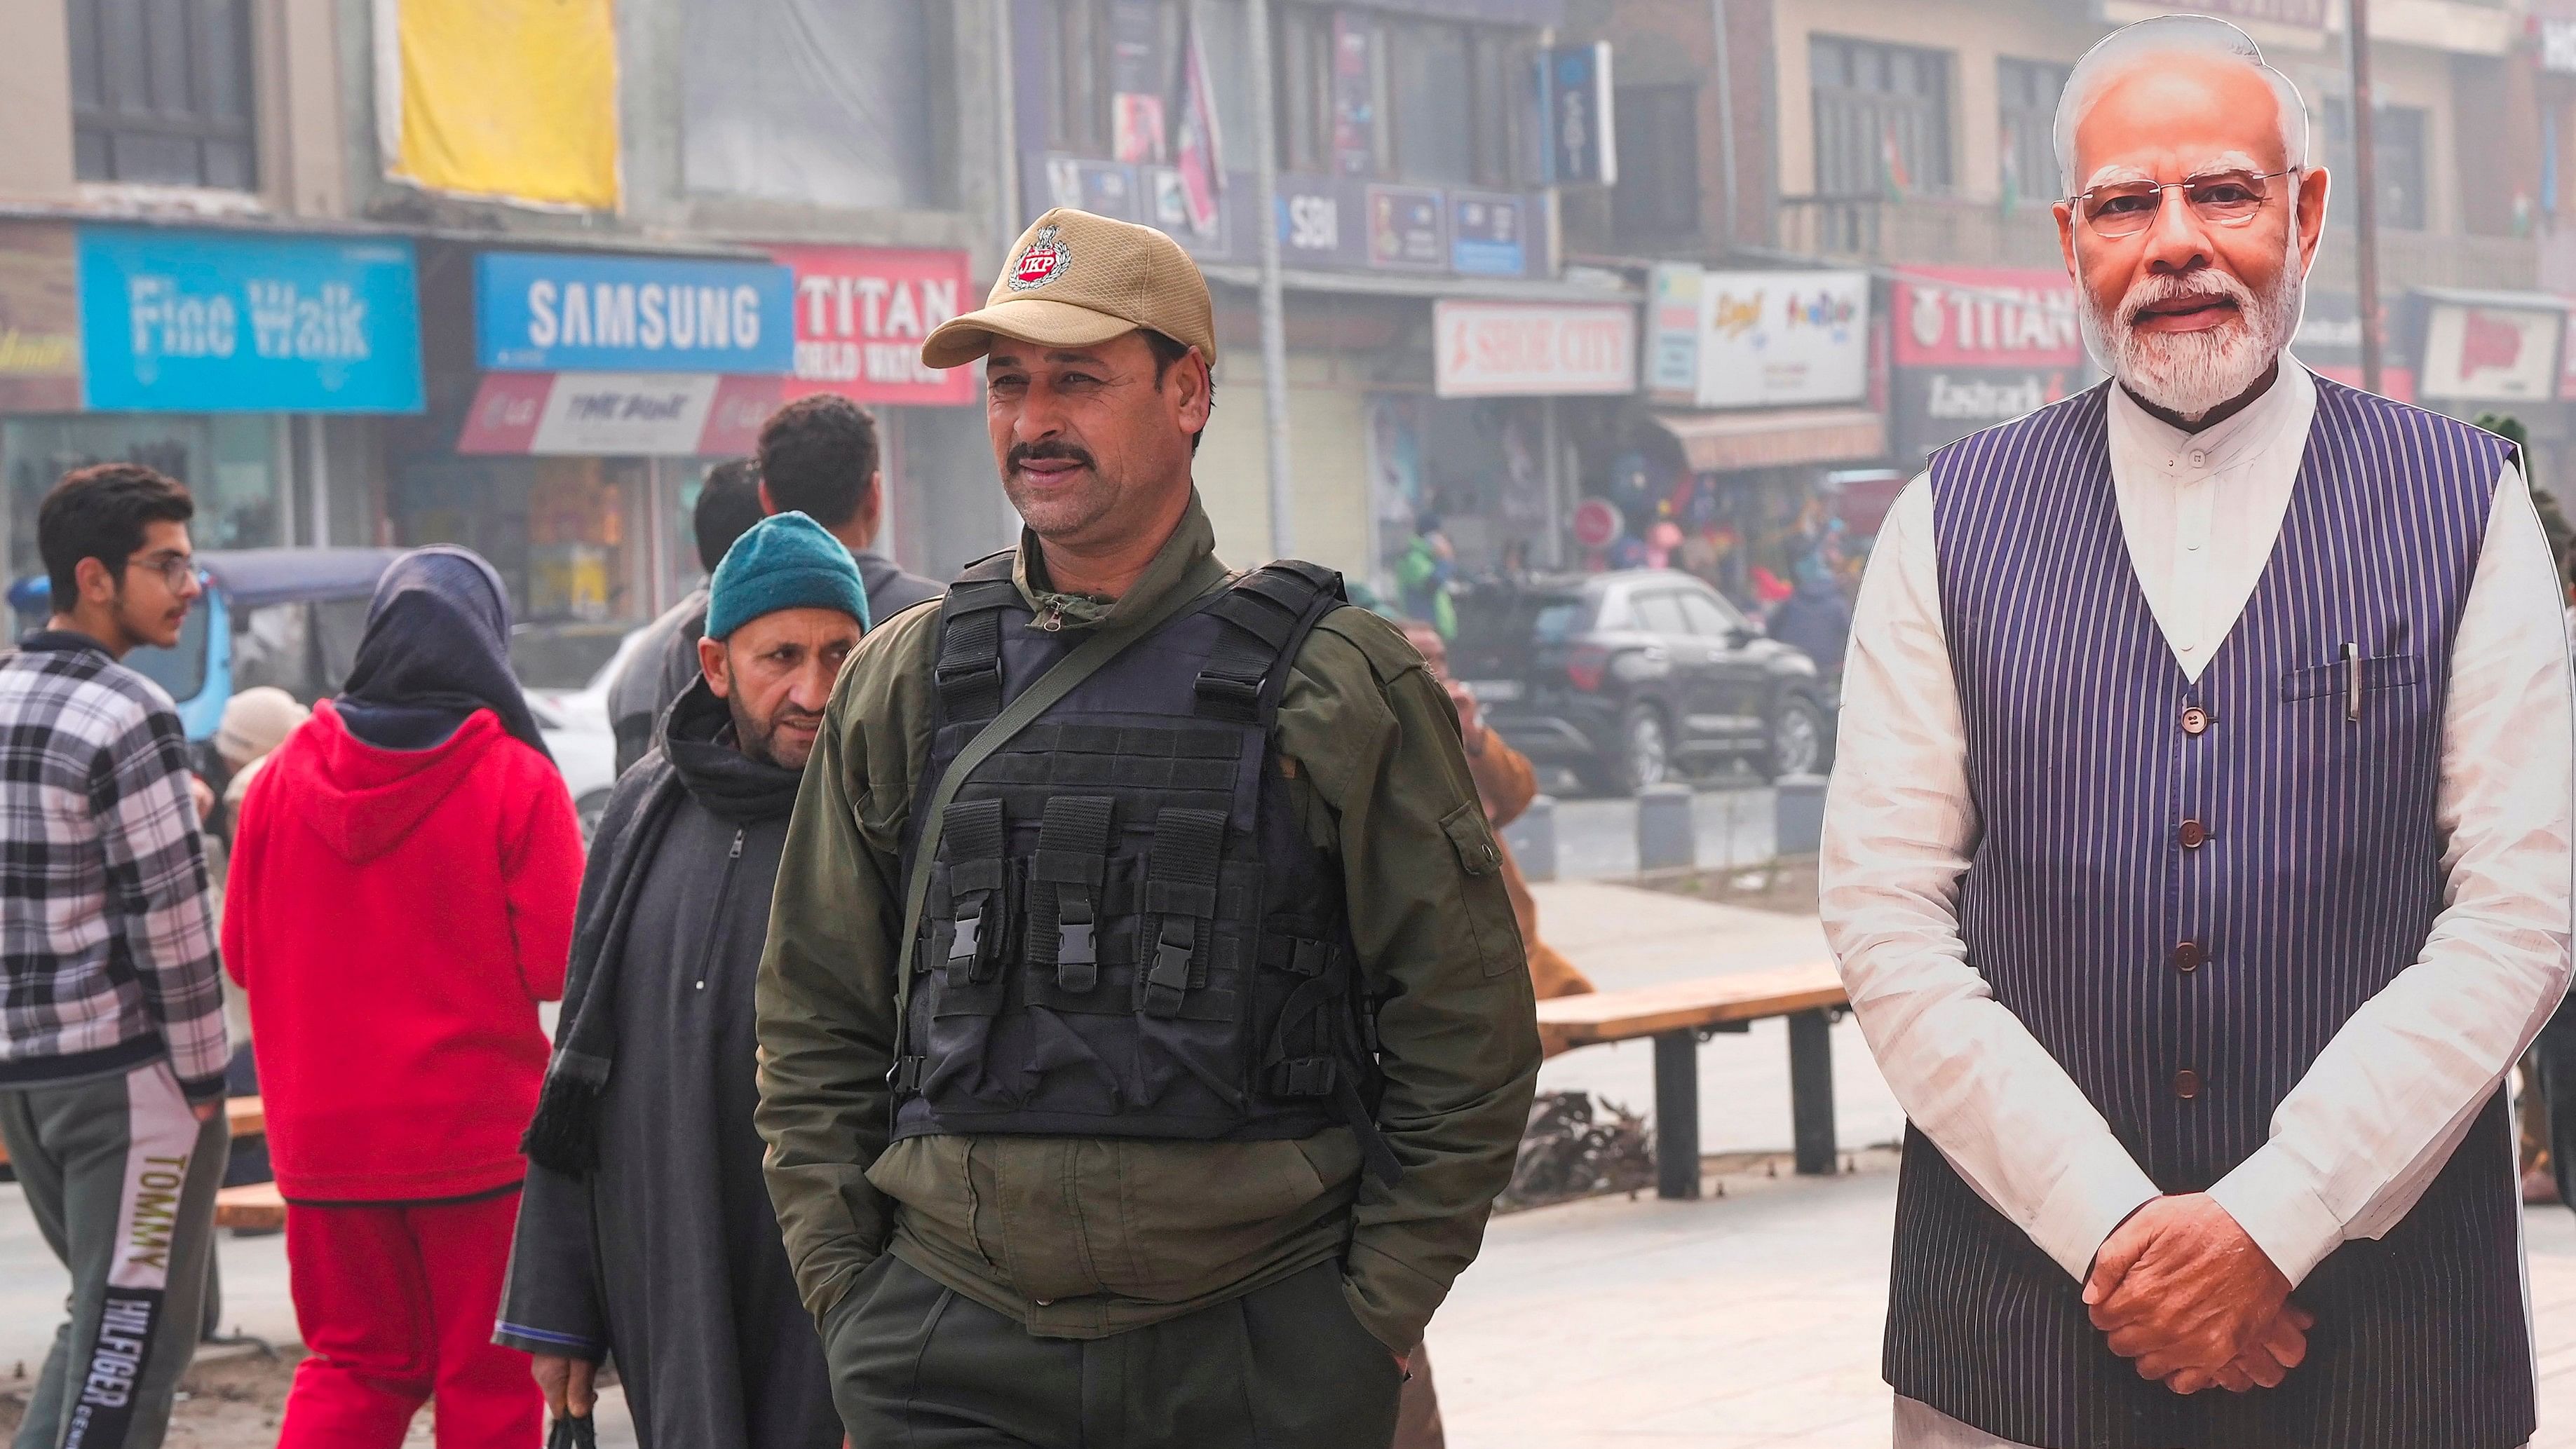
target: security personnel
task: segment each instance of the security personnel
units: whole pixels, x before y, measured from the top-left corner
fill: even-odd
[[[1020,547],[970,566],[943,601],[901,613],[869,633],[840,678],[789,829],[757,998],[769,1186],[854,1444],[1385,1446],[1408,1353],[1476,1247],[1525,1123],[1540,1055],[1521,943],[1448,699],[1392,625],[1342,602],[1339,577],[1307,564],[1228,573],[1192,481],[1192,453],[1211,412],[1215,329],[1205,280],[1178,246],[1156,231],[1059,208],[1019,239],[984,307],[932,332],[922,358],[940,368],[988,357],[988,421],[1004,490],[1027,525]]]

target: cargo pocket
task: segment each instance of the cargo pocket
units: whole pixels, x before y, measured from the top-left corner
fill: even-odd
[[[1454,849],[1462,876],[1462,893],[1471,934],[1488,978],[1526,969],[1526,955],[1501,875],[1502,855],[1480,806],[1471,800],[1443,817],[1442,828]]]

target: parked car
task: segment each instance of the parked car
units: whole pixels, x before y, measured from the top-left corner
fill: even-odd
[[[189,615],[176,646],[133,649],[124,660],[170,693],[192,748],[207,754],[225,706],[237,691],[273,684],[307,704],[342,692],[357,648],[376,583],[398,553],[388,549],[279,549],[209,551],[198,555],[206,594]],[[604,808],[614,780],[614,750],[602,708],[595,739],[580,711],[566,711],[540,690],[531,692],[532,711],[588,829]],[[7,596],[22,629],[40,628],[50,612],[50,580],[40,574],[12,584]]]
[[[1618,795],[1741,760],[1764,778],[1824,772],[1832,758],[1836,690],[1804,653],[1768,637],[1721,594],[1693,575],[1671,570],[1630,570],[1474,586],[1458,602],[1459,635],[1450,648],[1452,672],[1476,690],[1487,722],[1536,763],[1569,766],[1590,789]]]

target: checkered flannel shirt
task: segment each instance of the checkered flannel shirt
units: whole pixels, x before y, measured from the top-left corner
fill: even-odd
[[[191,794],[184,734],[171,701],[159,687],[83,636],[59,631],[34,634],[0,660],[0,1090],[130,1068],[166,1054],[185,1093],[196,1101],[221,1097],[228,1051],[207,869]]]

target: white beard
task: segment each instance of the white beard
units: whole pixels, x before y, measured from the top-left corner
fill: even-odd
[[[2083,290],[2079,318],[2085,342],[2096,360],[2140,400],[2192,421],[2249,390],[2273,364],[2296,330],[2304,286],[2295,230],[2289,238],[2285,262],[2272,285],[2260,296],[2231,274],[2212,267],[2186,274],[2151,276],[2131,286],[2111,315],[2100,308],[2089,290]],[[2224,296],[2235,300],[2239,315],[2219,326],[2192,332],[2140,332],[2132,322],[2143,306],[2187,296]]]

